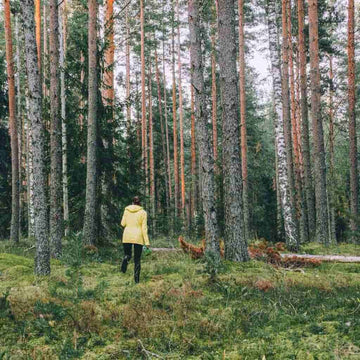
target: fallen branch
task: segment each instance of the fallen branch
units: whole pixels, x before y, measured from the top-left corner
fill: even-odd
[[[163,359],[164,358],[155,353],[151,352],[145,348],[141,340],[139,339],[138,338],[138,343],[140,352],[144,354],[147,358],[155,357],[161,359]]]

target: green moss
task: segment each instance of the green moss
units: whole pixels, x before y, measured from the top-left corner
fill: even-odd
[[[315,269],[306,269],[302,272],[281,269],[256,261],[241,264],[224,262],[224,267],[215,282],[210,282],[202,262],[192,260],[182,252],[168,253],[153,253],[143,259],[141,283],[136,286],[133,281],[133,263],[129,264],[128,273],[122,274],[119,270],[120,253],[113,255],[109,263],[88,259],[80,266],[78,274],[72,269],[58,261],[52,261],[52,275],[47,278],[38,278],[33,275],[33,260],[24,256],[4,253],[0,254],[0,303],[6,310],[0,312],[0,354],[6,359],[58,358],[107,359],[138,359],[145,356],[138,339],[144,348],[167,359],[337,359],[354,359],[360,356],[360,264],[343,264],[325,263]],[[74,284],[77,275],[81,281]]]
[[[344,243],[340,243],[335,245],[331,245],[327,247],[321,244],[317,243],[308,243],[301,246],[300,253],[306,254],[323,255],[345,255],[360,256],[360,246],[355,244]]]

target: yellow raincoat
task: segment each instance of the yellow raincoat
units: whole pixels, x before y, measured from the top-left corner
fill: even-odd
[[[124,227],[123,240],[122,238],[123,243],[130,243],[149,246],[148,230],[147,225],[147,214],[145,210],[141,206],[135,205],[131,205],[126,207],[120,225]]]

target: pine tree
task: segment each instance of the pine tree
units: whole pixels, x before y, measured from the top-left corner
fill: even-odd
[[[84,224],[83,231],[85,243],[95,245],[97,238],[97,221],[96,217],[97,197],[97,117],[97,46],[96,42],[97,36],[97,0],[88,0],[89,23],[88,24],[88,51],[89,71],[88,82],[89,80],[88,91],[88,121],[87,144],[87,165],[86,188],[86,198]]]
[[[306,199],[304,206],[308,222],[308,232],[309,240],[313,240],[315,235],[315,230],[316,226],[315,219],[315,204],[310,156],[309,126],[308,115],[307,92],[306,56],[304,25],[305,20],[304,7],[304,0],[297,0],[298,22],[298,47],[299,57],[300,79],[300,83],[301,95],[300,99],[301,115],[301,136],[303,160],[304,174],[305,200]]]
[[[9,122],[11,144],[12,182],[11,180],[12,188],[12,198],[11,221],[11,232],[10,237],[13,242],[17,243],[19,240],[19,230],[20,226],[19,219],[19,163],[18,134],[16,114],[16,106],[15,87],[14,70],[12,36],[10,10],[10,0],[4,0],[4,11],[5,29],[6,51],[7,70],[8,88]]]
[[[61,257],[62,247],[62,231],[63,233],[62,220],[62,149],[61,138],[62,134],[61,127],[60,104],[59,60],[59,34],[58,27],[59,23],[58,14],[57,0],[50,0],[50,86],[50,112],[51,130],[50,134],[51,158],[51,165],[50,204],[50,232],[52,251],[53,256],[57,258]]]
[[[199,149],[202,174],[201,173],[202,183],[202,200],[205,225],[206,251],[213,253],[219,257],[220,253],[218,234],[218,228],[216,211],[215,194],[214,161],[210,143],[210,136],[207,129],[208,115],[206,107],[206,100],[205,95],[202,56],[199,9],[201,5],[201,1],[197,0],[189,0],[189,7],[190,48],[191,62],[192,88],[195,93],[196,113],[196,136]]]
[[[357,150],[357,142],[356,127],[355,106],[356,102],[355,93],[355,53],[354,30],[354,21],[355,17],[354,12],[354,0],[348,0],[348,44],[347,48],[348,52],[348,86],[349,128],[350,150],[350,206],[351,214],[350,227],[353,232],[357,232],[358,200],[358,167],[357,163],[358,159]]]
[[[329,243],[328,223],[327,192],[326,189],[326,172],[325,155],[324,140],[320,101],[321,93],[320,80],[319,57],[318,28],[318,4],[317,0],[309,0],[309,35],[310,57],[310,72],[311,94],[311,111],[313,131],[314,151],[314,169],[315,189],[316,211],[316,233],[317,241],[326,245]]]
[[[239,98],[236,65],[235,17],[234,10],[234,0],[218,0],[218,23],[219,45],[220,86],[222,98],[223,124],[222,130],[223,138],[223,163],[224,185],[225,227],[224,241],[225,243],[225,257],[230,260],[239,261],[245,261],[249,259],[246,240],[244,236],[242,197],[242,184],[239,140],[240,136]]]

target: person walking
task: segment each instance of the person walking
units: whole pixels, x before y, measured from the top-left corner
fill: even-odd
[[[148,235],[147,218],[147,213],[141,206],[139,197],[135,196],[133,199],[133,204],[126,207],[121,221],[121,225],[124,229],[122,241],[124,250],[124,257],[121,266],[121,271],[126,274],[127,267],[132,255],[132,247],[134,247],[134,277],[135,283],[139,283],[141,266],[141,257],[143,246],[150,246]]]

